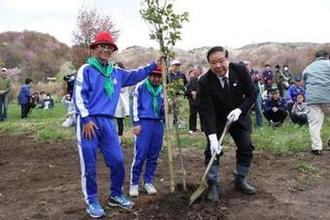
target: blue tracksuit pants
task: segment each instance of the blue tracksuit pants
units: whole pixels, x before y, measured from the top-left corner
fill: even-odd
[[[97,200],[97,179],[96,175],[97,155],[98,147],[104,157],[105,165],[111,169],[110,181],[111,179],[111,194],[115,196],[122,194],[122,188],[125,174],[124,163],[124,155],[120,145],[118,137],[113,120],[112,118],[104,116],[92,116],[92,120],[97,126],[96,135],[91,139],[82,138],[82,124],[79,116],[77,119],[77,124],[76,131],[77,137],[81,171],[81,181],[82,189],[86,203]]]
[[[157,166],[157,161],[162,146],[164,130],[164,125],[162,121],[156,120],[140,119],[141,127],[142,127],[141,132],[135,139],[134,159],[132,164],[131,171],[131,185],[138,185],[140,176],[144,164],[145,162],[144,183],[153,183],[154,178],[154,174]]]

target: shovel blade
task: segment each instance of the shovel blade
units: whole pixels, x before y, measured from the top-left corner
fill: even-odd
[[[191,196],[190,198],[189,207],[192,204],[200,197],[207,187],[206,183],[202,184],[201,184]]]

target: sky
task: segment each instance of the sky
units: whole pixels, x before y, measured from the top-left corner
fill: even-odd
[[[187,49],[217,45],[234,48],[238,48],[247,44],[266,42],[310,42],[321,43],[330,42],[329,16],[330,12],[330,0],[200,0],[174,0],[174,7],[177,13],[188,12],[190,21],[183,24],[182,33],[182,40],[177,42],[176,48]],[[120,50],[135,45],[158,48],[157,42],[149,39],[149,27],[139,14],[141,0],[21,0],[0,0],[0,32],[31,30],[50,34],[65,44],[72,45],[72,33],[76,28],[76,21],[79,11],[83,6],[100,10],[102,14],[111,16],[115,25],[120,31],[120,35],[116,43]]]

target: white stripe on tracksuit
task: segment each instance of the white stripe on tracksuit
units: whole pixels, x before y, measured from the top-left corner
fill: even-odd
[[[132,186],[133,171],[133,166],[134,166],[137,154],[136,144],[137,140],[137,135],[134,135],[134,146],[133,159],[130,171],[130,183]]]
[[[142,83],[138,83],[134,90],[133,99],[132,110],[133,120],[134,122],[138,122],[139,121],[138,112],[138,104],[139,90],[138,92],[139,87],[144,81],[140,82]],[[137,135],[135,135],[134,138],[134,146],[133,159],[130,172],[130,182],[132,185],[133,170],[133,166],[134,166],[137,154],[136,144],[137,140]]]
[[[139,87],[146,81],[141,81],[143,82],[138,83],[135,88],[134,91],[133,97],[132,112],[133,118],[133,122],[138,122],[139,120],[138,111],[138,107],[139,99],[138,101],[139,95]]]
[[[86,204],[88,204],[88,197],[86,183],[85,168],[85,164],[82,150],[81,141],[81,131],[80,120],[80,116],[77,117],[76,132],[77,140],[78,144],[78,148],[80,160],[81,178],[81,185],[84,197]]]
[[[89,64],[85,64],[80,67],[80,68],[77,74],[76,83],[75,93],[76,99],[76,105],[79,110],[81,115],[78,115],[77,119],[76,128],[76,134],[77,138],[79,155],[80,159],[81,179],[81,184],[82,190],[86,204],[88,204],[88,199],[87,188],[85,170],[85,165],[84,158],[82,150],[81,141],[81,127],[80,123],[81,117],[86,117],[90,114],[89,113],[84,104],[83,98],[81,94],[83,79],[84,81],[83,72],[85,68]]]
[[[84,71],[85,67],[89,65],[90,64],[85,64],[81,66],[77,74],[75,86],[75,93],[76,99],[75,97],[76,103],[76,105],[80,112],[81,117],[86,117],[90,114],[89,113],[84,104],[84,101],[81,93],[83,81],[84,81]]]

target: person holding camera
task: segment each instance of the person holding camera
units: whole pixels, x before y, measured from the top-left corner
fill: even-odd
[[[66,93],[64,97],[62,98],[62,102],[63,102],[65,107],[67,110],[67,116],[65,120],[62,124],[63,127],[67,128],[75,125],[76,121],[76,114],[74,102],[73,103],[72,97],[74,88],[74,84],[76,77],[77,73],[75,72],[72,73],[67,75],[62,79],[66,82]]]

